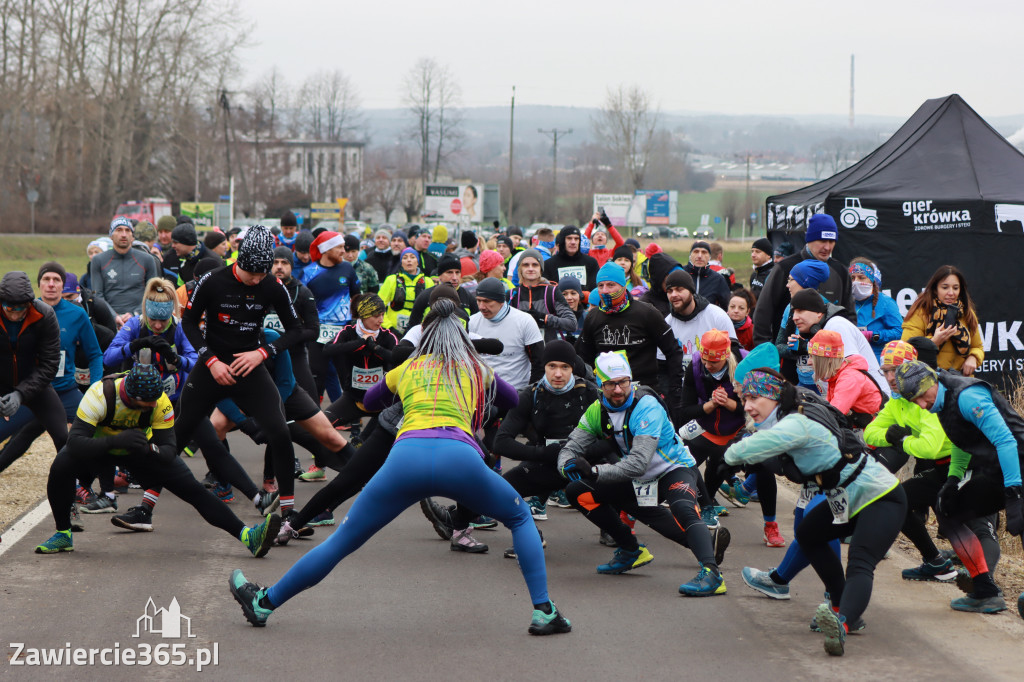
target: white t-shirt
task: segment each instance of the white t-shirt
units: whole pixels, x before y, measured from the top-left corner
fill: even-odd
[[[844,357],[856,354],[860,355],[867,361],[868,371],[879,387],[888,397],[892,394],[887,381],[882,373],[877,359],[866,338],[854,324],[844,317],[837,315],[828,320],[823,328],[837,332],[842,336],[844,347]]]
[[[469,323],[469,332],[485,338],[492,338],[500,340],[504,347],[501,355],[484,355],[484,359],[500,378],[511,384],[518,390],[526,387],[529,383],[531,371],[531,361],[525,350],[526,347],[543,341],[543,337],[533,317],[528,314],[513,308],[503,320],[496,323],[483,317],[479,312],[471,315]]]
[[[684,322],[671,314],[667,315],[665,319],[683,350],[685,357],[689,358],[697,349],[697,343],[704,333],[712,329],[716,329],[726,333],[732,340],[737,338],[734,325],[726,312],[716,305],[709,305],[692,319]],[[659,348],[657,352],[657,360],[665,360],[665,356]]]
[[[413,345],[413,347],[418,348],[423,335],[422,325],[418,324],[410,328],[402,338],[401,341],[407,341]],[[479,335],[471,332],[469,332],[469,336],[472,340],[483,338]]]

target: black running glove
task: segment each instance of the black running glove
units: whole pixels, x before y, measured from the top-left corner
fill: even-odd
[[[126,450],[128,455],[139,455],[146,454],[149,450],[149,442],[147,437],[141,430],[132,428],[124,431],[116,435],[117,441],[117,447]]]
[[[936,512],[944,516],[950,516],[953,509],[953,505],[961,479],[956,476],[949,476],[946,480],[938,493],[936,505]]]
[[[133,355],[143,348],[152,348],[152,341],[153,337],[149,336],[150,337],[142,337],[132,340],[129,344],[129,350]]]
[[[1006,528],[1008,533],[1015,536],[1021,536],[1024,532],[1024,499],[1022,499],[1022,486],[1018,485],[1005,488],[1004,492],[1006,504]]]
[[[912,435],[912,430],[908,427],[894,424],[887,428],[885,436],[886,441],[891,445],[894,446],[900,445],[903,439]]]

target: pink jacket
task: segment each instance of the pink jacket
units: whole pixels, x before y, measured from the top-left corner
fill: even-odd
[[[867,361],[861,355],[855,354],[846,357],[844,362],[836,373],[828,382],[828,401],[842,413],[847,414],[852,411],[867,414],[876,414],[881,408],[882,396],[877,384],[860,370],[868,371]]]
[[[594,258],[597,262],[599,267],[603,266],[610,259],[617,248],[625,244],[625,240],[613,225],[607,228],[610,241],[605,247],[596,247],[592,244],[588,255]],[[596,223],[590,222],[585,230],[584,234],[589,240]]]

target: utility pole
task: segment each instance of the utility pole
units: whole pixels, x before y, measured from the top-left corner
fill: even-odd
[[[506,216],[506,222],[510,225],[512,221],[513,199],[513,179],[514,117],[515,87],[513,85],[510,112],[510,131],[509,154],[508,187],[508,206]]]
[[[553,139],[553,168],[552,193],[553,203],[557,198],[557,150],[559,137],[572,134],[572,128],[564,130],[552,129],[550,130],[538,129],[539,133],[547,135]]]
[[[854,75],[854,63],[855,55],[851,54],[850,63],[850,97],[849,120],[850,128],[853,128],[855,120],[854,117],[854,95],[855,91],[854,86],[855,86]]]

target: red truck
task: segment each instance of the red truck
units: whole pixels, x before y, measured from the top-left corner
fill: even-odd
[[[155,225],[159,218],[165,215],[172,215],[172,206],[169,200],[161,198],[146,198],[139,201],[127,201],[118,206],[112,219],[122,217],[139,221],[147,221]]]

